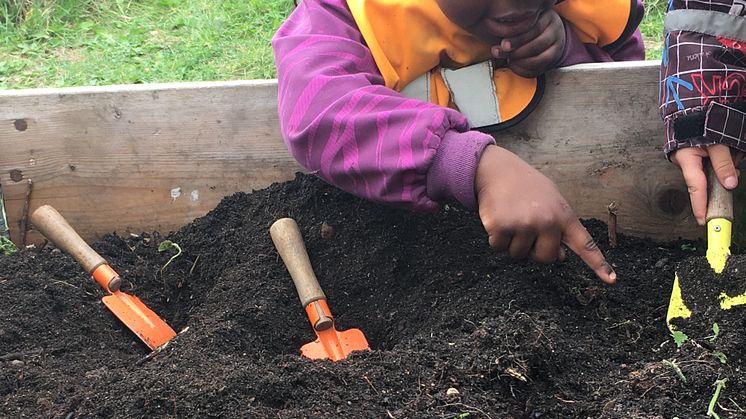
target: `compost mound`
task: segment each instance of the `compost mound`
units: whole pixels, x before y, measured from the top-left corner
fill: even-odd
[[[214,210],[172,234],[108,235],[93,246],[123,276],[123,290],[139,297],[179,333],[164,349],[152,353],[101,304],[102,291],[71,258],[47,245],[0,258],[0,416],[52,418],[135,417],[224,418],[228,417],[551,418],[638,418],[704,417],[710,403],[720,417],[746,417],[746,382],[743,377],[744,313],[735,308],[719,318],[719,337],[693,335],[678,347],[667,330],[665,317],[673,279],[679,262],[704,257],[704,244],[699,242],[659,243],[621,235],[616,248],[609,248],[606,224],[596,220],[583,221],[619,274],[619,284],[605,287],[573,254],[562,264],[544,265],[514,260],[492,253],[477,215],[453,204],[434,214],[420,214],[374,204],[346,194],[310,176],[298,175],[294,180],[257,191],[227,196]],[[268,234],[269,226],[280,217],[293,217],[301,227],[312,264],[340,329],[361,328],[373,351],[356,353],[339,362],[306,360],[300,356],[300,346],[315,339],[288,273]],[[176,248],[157,250],[165,238],[179,245],[183,252],[172,260]],[[717,379],[726,384],[714,400]]]

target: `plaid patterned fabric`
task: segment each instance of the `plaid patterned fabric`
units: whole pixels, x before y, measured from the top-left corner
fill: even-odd
[[[662,59],[659,101],[661,114],[664,121],[666,143],[664,149],[666,155],[682,147],[701,146],[722,143],[746,152],[746,39],[736,39],[719,36],[724,30],[730,33],[746,31],[746,0],[671,0],[669,4],[669,10],[692,10],[711,11],[715,18],[727,18],[727,25],[714,25],[710,22],[697,22],[684,28],[673,28],[666,34],[664,51]],[[720,12],[731,16],[719,16]],[[733,22],[740,26],[734,29]]]

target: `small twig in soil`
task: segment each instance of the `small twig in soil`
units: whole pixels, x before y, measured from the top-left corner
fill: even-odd
[[[27,186],[24,200],[23,207],[22,217],[20,221],[21,240],[21,244],[25,249],[26,243],[28,218],[30,198],[32,191],[32,187],[33,183],[31,179],[27,179]]]
[[[635,326],[639,330],[635,331],[636,337],[633,338],[630,334],[630,330],[627,328],[624,329],[627,338],[631,339],[631,343],[636,343],[641,337],[641,331],[644,329],[641,325],[633,321],[628,320],[623,322],[617,323],[613,325],[606,328],[607,331],[623,326],[628,325]]]
[[[675,360],[671,360],[671,361],[663,359],[663,364],[668,366],[672,368],[676,373],[680,379],[683,383],[684,384],[688,384],[688,381],[680,367],[676,364]]]
[[[606,328],[605,330],[608,331],[622,326],[625,325],[633,323],[633,322],[629,320],[625,320],[627,321],[620,322]]]
[[[191,276],[196,266],[198,261],[199,261],[201,255],[198,254],[193,263],[189,271],[188,275]]]
[[[720,395],[721,390],[725,387],[728,380],[725,377],[724,379],[716,380],[715,382],[716,388],[712,398],[708,406],[707,415],[715,418],[716,419],[720,419],[717,414],[714,410],[715,406]]]
[[[422,389],[423,385],[421,382],[421,376],[420,372],[418,372],[417,385],[417,390],[415,394],[416,397],[412,403],[416,405],[417,405],[422,394]]]
[[[678,365],[682,366],[686,366],[692,364],[700,364],[714,372],[716,372],[718,368],[713,367],[713,360],[692,359],[694,360],[683,361]]]
[[[323,366],[320,366],[320,368],[332,375],[337,379],[341,381],[345,386],[348,386],[348,384],[344,378],[340,376],[337,375],[333,372],[327,368]]]
[[[41,253],[45,247],[49,244],[49,241],[46,239],[44,239],[40,245],[36,247],[37,253]]]
[[[510,300],[508,303],[507,311],[508,309],[508,312],[511,308],[512,303],[516,301],[517,300]]]
[[[617,403],[617,399],[612,399],[605,403],[604,404],[602,410],[605,412],[607,412],[611,410],[616,404]]]
[[[67,282],[59,280],[52,280],[51,282],[53,283],[66,285],[73,288],[77,289],[81,289],[80,288]]]
[[[166,343],[152,351],[152,352],[134,363],[136,364],[134,365],[138,366],[143,364],[147,362],[163,351],[168,346],[170,342],[166,342]]]
[[[653,385],[644,392],[643,393],[640,397],[642,399],[644,399],[647,393],[649,392],[653,389],[658,387],[657,385]]]
[[[609,216],[608,221],[608,231],[609,243],[611,248],[615,248],[618,246],[617,223],[617,216],[618,206],[616,202],[612,202],[607,208]]]
[[[375,387],[366,375],[361,376],[363,377],[363,378],[366,382],[374,391],[379,397],[380,395],[380,393]]]
[[[437,382],[436,381],[436,386],[440,386],[441,383],[444,375],[445,370],[445,366],[443,366],[440,371],[440,373]]]
[[[387,411],[387,416],[392,419],[396,419],[398,418],[394,417],[392,413],[388,410]]]
[[[521,315],[526,316],[531,322],[534,326],[538,333],[537,339],[534,343],[536,344],[544,338],[548,345],[550,350],[554,350],[551,340],[547,337],[543,330],[538,324],[531,316],[526,313],[518,311],[513,315],[513,319],[515,319]]]
[[[730,396],[728,399],[740,412],[746,412],[746,410],[745,410],[738,405]]]
[[[567,400],[562,398],[558,395],[554,395],[555,398],[560,401],[564,403],[571,404],[578,403],[578,401],[571,400]]]

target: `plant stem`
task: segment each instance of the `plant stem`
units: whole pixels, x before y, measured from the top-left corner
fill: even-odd
[[[721,390],[725,387],[727,382],[727,378],[726,378],[715,381],[716,388],[714,394],[708,406],[707,415],[715,418],[716,419],[720,419],[718,415],[714,412],[715,406],[719,397]]]
[[[160,248],[164,243],[168,242],[168,247],[172,247],[176,249],[177,253],[172,256],[160,270],[161,274],[162,274],[165,268],[174,260],[179,256],[181,255],[182,251],[181,247],[176,243],[175,243],[168,241],[164,241],[159,247],[159,251],[161,251],[166,250]]]
[[[670,366],[676,373],[684,384],[688,384],[688,381],[680,367],[674,362],[676,361],[662,360],[663,364]]]

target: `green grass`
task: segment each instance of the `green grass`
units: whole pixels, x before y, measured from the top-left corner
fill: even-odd
[[[666,0],[644,0],[645,6],[645,16],[640,25],[640,29],[646,46],[646,59],[660,59],[663,46],[662,30],[667,2]]]
[[[188,81],[272,78],[276,76],[270,42],[272,35],[294,7],[292,0],[0,0],[0,89]],[[646,16],[641,25],[650,59],[659,59],[661,50],[661,28],[666,2],[662,0],[646,0]]]
[[[0,88],[50,87],[183,81],[274,78],[275,72],[270,42],[272,35],[294,7],[292,0],[2,0],[0,7]]]

